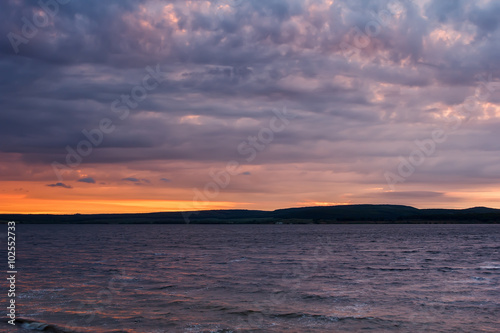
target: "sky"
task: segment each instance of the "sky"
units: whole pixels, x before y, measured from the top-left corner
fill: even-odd
[[[208,209],[275,209],[289,207],[346,204],[403,204],[423,208],[460,208],[483,206],[500,208],[500,1],[429,0],[425,1],[395,0],[214,0],[210,1],[68,0],[5,0],[0,5],[0,213],[105,213],[170,211]]]

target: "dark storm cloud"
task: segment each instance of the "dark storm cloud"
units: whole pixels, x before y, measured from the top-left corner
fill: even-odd
[[[435,20],[441,23],[452,22],[458,24],[463,23],[465,14],[465,10],[464,6],[467,5],[467,2],[462,0],[442,0],[440,1],[431,1],[427,7],[425,11],[426,15],[430,18]]]
[[[46,62],[61,65],[90,62],[95,63],[109,62],[109,55],[120,51],[120,44],[127,30],[127,26],[123,19],[127,13],[133,13],[143,1],[123,0],[125,1],[114,0],[103,2],[98,0],[80,1],[72,1],[57,5],[57,9],[40,6],[39,1],[21,0],[19,1],[4,1],[1,5],[0,17],[2,21],[1,29],[5,36],[10,32],[18,34],[29,39],[28,43],[19,45],[21,55]],[[3,39],[0,45],[0,52],[8,55],[15,53],[8,39]],[[28,20],[35,28],[33,33],[27,36],[22,34],[23,18]],[[36,26],[36,17],[43,17],[48,18],[48,24],[40,24]],[[49,12],[55,15],[38,14],[42,9],[45,13]],[[101,52],[106,48],[108,52]]]
[[[135,182],[140,182],[140,180],[136,178],[132,177],[127,177],[129,178],[123,178],[122,180],[126,181]]]
[[[65,163],[69,147],[75,150],[79,143],[88,139],[81,131],[97,129],[102,118],[110,118],[115,127],[82,161],[83,165],[151,161],[220,162],[243,157],[236,151],[239,144],[269,124],[273,108],[286,107],[297,116],[286,130],[276,134],[273,141],[252,164],[297,163],[314,160],[324,164],[325,168],[348,169],[363,175],[374,173],[373,180],[398,163],[397,156],[410,153],[415,138],[425,138],[438,125],[446,107],[457,107],[476,89],[478,74],[499,78],[500,34],[497,21],[500,5],[493,0],[482,5],[466,1],[430,1],[424,5],[414,1],[335,1],[330,7],[321,1],[254,0],[242,2],[240,6],[224,6],[226,2],[94,1],[60,4],[58,13],[25,44],[20,44],[17,55],[7,37],[10,32],[22,34],[23,16],[31,20],[39,5],[37,1],[3,1],[0,5],[0,103],[0,151],[20,154],[27,165]],[[467,130],[439,146],[440,155],[428,162],[435,169],[421,169],[429,180],[439,180],[442,170],[440,157],[458,161],[457,149],[461,148],[472,154],[487,148],[492,155],[500,150],[493,130],[485,130],[486,123],[479,122],[468,124]],[[127,118],[122,119],[111,108],[112,103],[141,83],[147,72],[145,67],[158,65],[166,79],[133,108]],[[362,30],[384,10],[394,13],[356,57],[344,57],[340,46],[343,41],[351,41],[353,26]],[[461,174],[476,174],[482,177],[495,177],[494,167],[500,165],[485,154],[478,154],[478,160],[452,165]],[[130,177],[122,180],[144,184],[149,181]]]
[[[142,178],[144,179],[140,179],[133,177],[126,177],[128,178],[123,178],[122,181],[125,181],[134,183],[136,185],[142,185],[151,184],[151,181],[148,179]]]
[[[64,184],[65,183],[58,183],[45,185],[48,187],[60,187],[68,189],[71,189],[72,187],[72,186]]]
[[[488,3],[484,8],[478,8],[475,4],[468,14],[469,20],[479,28],[480,32],[478,33],[478,37],[484,37],[486,34],[495,32],[498,28],[498,16],[500,13],[500,3],[493,1]]]
[[[82,178],[77,181],[80,182],[94,184],[97,182],[91,177],[85,177],[87,178]]]

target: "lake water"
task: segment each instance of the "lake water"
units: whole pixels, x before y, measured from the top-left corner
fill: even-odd
[[[78,225],[17,225],[17,316],[37,322],[49,323],[61,329],[78,332],[364,332],[500,332],[500,225]],[[12,327],[2,321],[0,329],[7,331]],[[7,304],[6,292],[2,293],[2,304]],[[18,324],[16,332],[29,332]]]

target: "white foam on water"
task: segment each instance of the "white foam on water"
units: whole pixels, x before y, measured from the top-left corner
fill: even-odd
[[[482,269],[500,269],[500,263],[496,262],[486,262],[481,266],[479,267]]]
[[[245,261],[248,259],[244,257],[240,257],[242,258],[230,260],[229,262],[238,262]]]
[[[48,324],[35,322],[26,323],[28,322],[26,322],[21,324],[21,327],[24,328],[32,330],[36,330],[41,331],[45,330],[46,327],[47,329]]]

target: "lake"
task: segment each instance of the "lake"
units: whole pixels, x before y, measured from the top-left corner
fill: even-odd
[[[19,317],[52,325],[56,328],[77,332],[418,332],[500,332],[500,225],[449,225],[18,225],[16,232],[18,268],[16,302]],[[15,331],[28,332],[27,326],[37,324],[18,324]],[[8,304],[5,291],[2,295],[2,304]],[[2,321],[0,329],[12,327]]]

